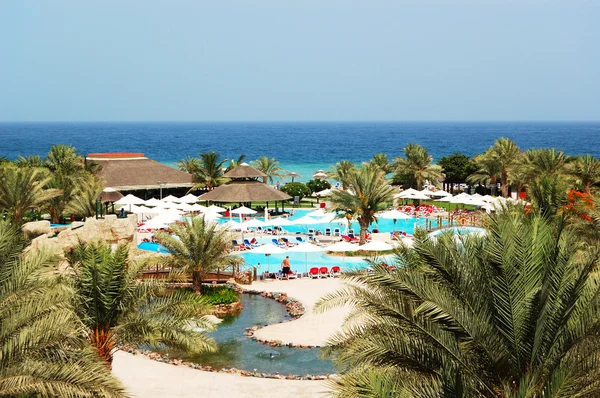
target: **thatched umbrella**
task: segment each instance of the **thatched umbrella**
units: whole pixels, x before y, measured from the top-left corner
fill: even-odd
[[[101,202],[114,202],[124,197],[120,192],[113,188],[109,187],[107,187],[102,191],[98,197],[98,201]]]

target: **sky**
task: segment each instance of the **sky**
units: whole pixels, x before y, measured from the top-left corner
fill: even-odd
[[[600,0],[369,0],[210,0],[132,0],[124,1],[0,0],[0,121],[520,121],[600,121]]]

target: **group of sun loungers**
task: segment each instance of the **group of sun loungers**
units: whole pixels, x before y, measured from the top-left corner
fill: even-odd
[[[320,267],[314,267],[310,268],[308,275],[312,279],[318,279],[330,277],[337,277],[341,274],[341,270],[339,266],[333,266],[330,271],[327,267],[324,266]]]

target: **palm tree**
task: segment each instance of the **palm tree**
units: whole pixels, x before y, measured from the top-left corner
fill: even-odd
[[[24,253],[27,242],[17,226],[0,220],[0,396],[97,397],[125,397],[123,388],[89,347],[83,336],[83,327],[73,308],[72,300],[73,292],[70,288],[48,272],[51,266],[56,266],[58,260],[48,252],[31,250]]]
[[[349,211],[356,217],[360,226],[360,245],[365,243],[366,232],[372,222],[376,221],[375,214],[385,206],[387,202],[393,199],[394,189],[389,185],[389,181],[385,179],[385,174],[381,170],[370,167],[363,167],[356,172],[350,175],[347,181],[353,193],[345,190],[334,191],[330,199],[333,206],[339,210],[347,213]]]
[[[200,173],[201,164],[200,159],[191,156],[187,156],[187,157],[177,162],[176,163],[177,168],[182,171],[192,174],[193,182],[196,183],[202,182],[198,180]]]
[[[515,208],[490,218],[486,236],[462,237],[459,242],[449,235],[430,240],[424,233],[417,235],[413,248],[400,248],[396,255],[400,267],[392,273],[382,266],[375,266],[372,274],[348,274],[343,277],[347,283],[344,289],[323,298],[317,305],[318,311],[341,305],[351,305],[353,309],[346,329],[329,340],[327,351],[339,350],[337,360],[344,371],[337,387],[338,396],[357,397],[372,384],[364,379],[366,372],[387,375],[397,396],[423,397],[442,396],[485,397],[579,397],[600,395],[600,340],[598,330],[600,288],[596,271],[600,258],[598,241],[585,252],[578,237],[566,230],[562,218],[545,218],[536,214],[525,215],[522,209]]]
[[[386,174],[390,172],[390,163],[388,158],[386,154],[384,153],[376,153],[373,157],[369,162],[372,166],[377,167],[378,167]]]
[[[261,171],[267,175],[264,179],[263,183],[267,183],[267,179],[272,185],[274,182],[274,177],[281,178],[283,177],[283,169],[279,166],[279,162],[274,158],[269,158],[266,156],[261,156],[255,161],[251,162],[251,165],[255,168]]]
[[[76,149],[70,145],[57,144],[52,147],[47,155],[45,162],[46,166],[53,172],[58,172],[61,174],[67,175],[78,174],[84,167],[84,159],[76,153]]]
[[[236,159],[231,159],[229,166],[228,165],[225,171],[226,172],[227,172],[236,167],[240,165],[244,162],[246,158],[246,154],[242,154]]]
[[[44,172],[40,169],[7,167],[0,169],[0,208],[9,211],[17,224],[21,224],[23,220],[23,216],[28,209],[33,208],[40,208],[47,204],[49,200],[61,194],[62,191],[55,189],[44,189],[52,177],[43,177]]]
[[[551,177],[556,176],[563,176],[566,170],[566,164],[567,160],[563,151],[558,151],[554,148],[544,148],[540,149],[532,149],[525,152],[522,162],[522,166],[525,170],[528,176],[530,182],[543,176],[547,176]]]
[[[31,155],[27,157],[24,157],[19,155],[17,160],[15,163],[17,167],[44,167],[44,163],[39,155]]]
[[[420,146],[419,144],[409,143],[404,147],[404,157],[397,157],[394,161],[397,174],[408,173],[415,182],[418,190],[421,190],[425,181],[429,181],[434,185],[439,186],[440,182],[443,178],[443,175],[441,166],[432,164],[433,158],[430,154],[429,156],[427,149]]]
[[[349,185],[348,181],[351,176],[357,172],[357,168],[355,164],[347,160],[343,160],[337,163],[334,168],[332,166],[328,174],[329,178],[332,178],[342,184],[342,189],[347,190]]]
[[[204,332],[196,330],[211,330],[213,325],[203,317],[210,308],[199,296],[180,290],[170,294],[165,293],[166,284],[159,280],[141,279],[142,273],[147,265],[142,261],[131,261],[128,256],[128,245],[119,245],[112,253],[110,245],[98,242],[87,244],[81,243],[66,255],[72,272],[69,278],[75,291],[75,302],[80,317],[87,329],[89,342],[103,360],[110,365],[115,351],[119,345],[130,344],[141,344],[154,346],[162,344],[199,352],[216,349],[214,343]]]
[[[96,202],[103,189],[102,184],[93,176],[86,180],[82,180],[77,186],[70,201],[65,209],[66,212],[75,214],[81,217],[86,217],[94,215],[96,211]]]
[[[172,227],[172,235],[164,232],[158,232],[155,236],[156,240],[162,244],[171,253],[170,260],[174,268],[180,272],[192,274],[193,288],[196,293],[200,293],[202,281],[208,273],[217,269],[240,264],[241,257],[229,255],[227,250],[232,246],[227,230],[220,227],[217,223],[207,220],[202,216],[194,217]]]
[[[493,156],[488,150],[486,153],[475,156],[473,162],[476,168],[475,172],[467,177],[466,182],[472,184],[476,184],[491,185],[492,195],[496,195],[498,177],[501,172],[501,165],[497,157]]]
[[[569,163],[567,167],[569,173],[582,188],[584,192],[590,194],[592,186],[597,186],[600,182],[600,161],[589,154],[582,156],[578,156],[573,162]]]
[[[516,144],[515,142],[507,138],[499,138],[494,143],[494,145],[487,151],[491,151],[491,155],[496,158],[500,168],[500,175],[502,195],[504,197],[508,197],[508,186],[509,174],[513,168],[518,165],[521,154],[520,148]]]
[[[223,181],[223,173],[224,165],[227,161],[227,159],[221,159],[219,154],[213,151],[200,154],[198,173],[194,175],[194,180],[199,183],[190,190],[201,189],[205,187],[211,190],[220,185]]]

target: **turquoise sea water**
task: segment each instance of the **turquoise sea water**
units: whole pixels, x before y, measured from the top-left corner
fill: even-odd
[[[0,156],[16,159],[18,155],[45,155],[53,144],[61,143],[74,145],[81,154],[97,152],[141,152],[160,162],[171,164],[189,155],[195,156],[201,152],[214,150],[227,158],[236,158],[245,152],[248,162],[264,155],[278,159],[284,169],[300,173],[303,181],[309,180],[313,172],[345,159],[355,162],[368,161],[376,152],[384,152],[391,158],[398,156],[407,142],[415,142],[427,147],[435,159],[456,152],[472,155],[482,152],[500,137],[507,137],[515,140],[522,148],[557,147],[569,154],[590,153],[596,157],[600,156],[600,122],[578,123],[426,123],[339,123],[0,123]]]

